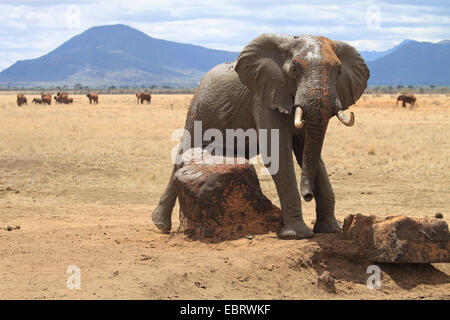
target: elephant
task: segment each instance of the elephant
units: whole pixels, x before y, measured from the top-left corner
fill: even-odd
[[[98,104],[98,94],[96,93],[88,93],[86,96],[88,97],[90,105],[93,101],[95,103],[93,104]]]
[[[57,104],[61,104],[65,102],[61,96],[54,96],[55,101]]]
[[[20,94],[17,94],[17,104],[19,107],[23,105],[27,105],[27,99],[22,93],[18,93]]]
[[[139,93],[136,93],[137,100],[137,104],[139,104],[139,101],[141,97],[143,94],[142,92],[137,92]]]
[[[57,99],[57,102],[62,103],[67,103],[68,97],[68,93],[64,92],[57,92],[57,95],[58,99],[55,98],[56,101]]]
[[[192,136],[196,121],[202,121],[202,132],[212,127],[224,132],[228,129],[278,130],[279,140],[274,139],[273,143],[278,143],[279,152],[279,169],[275,172],[271,172],[280,201],[282,214],[282,227],[278,234],[281,239],[299,239],[312,237],[316,233],[333,233],[338,231],[341,227],[334,214],[335,198],[321,154],[324,138],[329,120],[335,115],[345,126],[353,126],[355,119],[352,111],[349,117],[343,112],[358,100],[366,88],[370,72],[364,60],[355,48],[345,42],[331,40],[321,36],[293,36],[278,34],[263,34],[250,42],[240,53],[235,61],[218,65],[208,72],[202,79],[191,101],[185,124],[185,131]],[[152,214],[152,219],[157,228],[166,233],[172,229],[171,214],[177,198],[174,182],[174,174],[179,167],[176,162],[167,186]],[[303,219],[300,196],[294,170],[293,152],[301,169],[300,192],[304,200],[308,202],[315,198],[316,208],[316,221],[312,231],[305,223]],[[178,158],[186,148],[193,144],[188,135],[184,135],[178,150]],[[258,154],[262,142],[258,139]],[[270,135],[267,141],[272,146]],[[255,155],[245,154],[247,158]]]
[[[57,96],[62,98],[63,100],[67,100],[68,98],[68,93],[64,92],[57,92]]]
[[[141,94],[139,98],[141,102],[142,105],[144,101],[147,101],[147,104],[150,104],[151,102],[151,93],[145,92]]]
[[[32,102],[32,103],[37,104],[42,104],[42,99],[38,98],[34,98]]]
[[[41,94],[42,103],[45,105],[46,104],[51,105],[51,100],[52,102],[51,95],[48,93],[45,93]]]
[[[410,109],[413,109],[416,103],[417,98],[413,95],[400,95],[397,97],[397,101],[396,105],[398,106],[398,102],[401,101],[402,101],[402,107],[405,108],[406,108],[406,103],[409,103],[410,105]]]

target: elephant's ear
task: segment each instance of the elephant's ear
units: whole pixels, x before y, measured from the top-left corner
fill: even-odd
[[[345,42],[339,41],[335,41],[336,47],[337,45],[336,53],[342,64],[341,74],[339,75],[337,83],[337,90],[342,106],[344,110],[355,103],[363,93],[367,85],[367,81],[370,76],[370,72],[364,60],[355,48]]]
[[[282,59],[283,48],[289,45],[290,37],[276,34],[263,34],[250,42],[241,52],[237,60],[235,69],[242,83],[246,85],[251,91],[262,99],[263,103],[265,103],[273,110],[277,109],[283,113],[291,113],[293,108],[293,98],[290,92],[287,81],[282,71],[283,60]]]

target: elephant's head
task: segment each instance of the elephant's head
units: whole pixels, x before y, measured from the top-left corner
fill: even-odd
[[[365,90],[369,76],[369,71],[364,61],[356,49],[344,42],[331,40],[324,37],[308,36],[290,36],[274,34],[263,34],[249,43],[239,55],[235,69],[241,81],[255,94],[260,97],[264,107],[276,110],[283,114],[291,114],[293,119],[292,125],[298,128],[304,127],[305,133],[301,182],[301,194],[306,201],[311,201],[313,197],[313,185],[329,119],[334,116],[347,126],[352,126],[354,122],[354,116],[352,112],[349,119],[344,115],[343,111],[356,102]]]

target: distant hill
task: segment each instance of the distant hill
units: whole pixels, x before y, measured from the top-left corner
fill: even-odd
[[[360,51],[361,56],[363,57],[366,62],[376,60],[389,54],[396,50],[405,44],[414,40],[407,39],[402,41],[402,42],[390,49],[385,51]]]
[[[116,25],[93,27],[66,42],[51,52],[36,59],[18,61],[10,67],[0,73],[0,84],[22,85],[35,84],[63,84],[72,85],[79,82],[85,85],[98,85],[145,84],[188,86],[195,86],[205,72],[220,63],[234,60],[239,53],[210,49],[193,45],[174,42],[152,38],[144,33],[128,26]]]
[[[228,61],[233,61],[240,53],[210,49],[199,46],[174,42],[153,38],[142,32],[125,25],[114,25],[93,27],[72,38],[48,54],[35,59],[18,61],[0,73],[0,86],[8,86],[72,86],[78,83],[91,86],[149,85],[196,86],[203,75],[215,65]],[[384,52],[366,51],[361,52],[371,71],[369,85],[450,85],[450,40],[443,40],[436,44],[411,40],[404,40],[398,45]]]
[[[369,79],[369,85],[446,85],[450,85],[450,43],[448,40],[437,43],[410,41],[404,44],[394,51],[374,61],[368,62],[368,66],[371,72],[371,76]]]

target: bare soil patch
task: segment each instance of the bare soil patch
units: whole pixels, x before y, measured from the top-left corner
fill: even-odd
[[[381,290],[369,290],[366,285],[368,261],[359,261],[340,234],[320,234],[309,240],[279,240],[274,233],[214,244],[190,241],[180,234],[165,235],[158,232],[151,222],[151,212],[156,206],[171,172],[171,150],[178,141],[171,141],[172,131],[183,126],[191,95],[153,95],[151,105],[137,105],[134,95],[100,95],[99,105],[89,105],[86,96],[75,96],[73,105],[27,106],[18,109],[14,95],[0,95],[0,299],[331,299],[450,299],[450,266],[446,264],[418,265],[382,265]],[[433,217],[439,211],[446,222],[450,223],[450,95],[418,95],[418,104],[414,110],[395,107],[396,95],[365,95],[351,110],[355,113],[356,123],[351,129],[341,125],[337,119],[331,120],[323,149],[323,156],[336,196],[336,213],[340,221],[349,213],[375,214],[382,216],[399,214],[417,217]],[[81,290],[67,290],[68,265],[81,267]],[[274,204],[280,205],[271,177],[260,176],[261,188]],[[335,293],[325,290],[317,281],[326,272],[334,279]],[[309,224],[315,217],[313,202],[303,204],[304,219]],[[178,224],[178,204],[174,211],[174,231]],[[4,228],[9,225],[21,227],[10,231]]]

